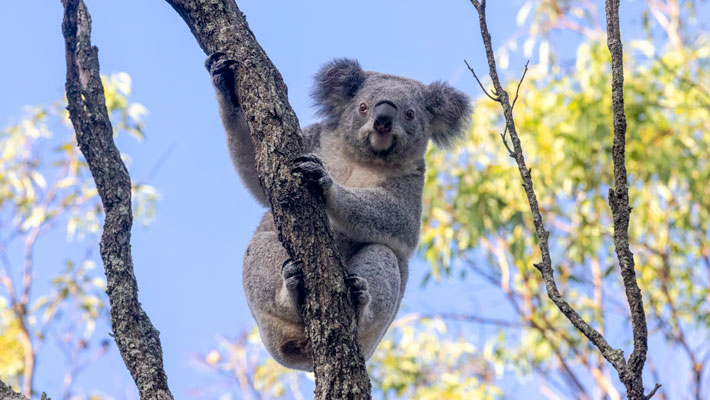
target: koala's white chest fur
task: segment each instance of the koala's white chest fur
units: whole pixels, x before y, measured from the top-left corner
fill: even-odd
[[[324,161],[328,170],[331,174],[332,178],[338,183],[344,186],[356,188],[375,187],[383,183],[387,176],[376,169],[347,163],[339,157],[330,157],[325,153]]]
[[[339,184],[347,187],[358,188],[363,188],[380,186],[387,180],[398,176],[415,173],[417,168],[415,162],[409,162],[401,165],[391,166],[372,164],[363,164],[348,158],[345,151],[342,148],[342,142],[336,139],[332,139],[321,137],[321,144],[318,154],[324,163],[333,180]]]
[[[343,186],[361,188],[378,186],[384,182],[388,176],[388,172],[384,167],[376,166],[365,166],[347,159],[344,151],[342,151],[340,143],[322,137],[320,149],[318,153],[334,181]]]

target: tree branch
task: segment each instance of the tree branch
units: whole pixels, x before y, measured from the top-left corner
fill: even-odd
[[[554,272],[552,268],[548,241],[549,233],[545,230],[536,195],[533,189],[533,184],[530,172],[526,165],[520,142],[512,115],[512,109],[508,94],[502,87],[497,72],[496,63],[486,20],[485,11],[486,2],[484,0],[479,3],[474,3],[479,15],[479,22],[490,71],[492,81],[506,120],[506,128],[509,133],[513,147],[513,157],[517,163],[530,208],[533,215],[533,221],[538,239],[542,257],[542,262],[534,265],[541,273],[546,286],[549,297],[572,323],[578,329],[601,350],[606,359],[613,365],[620,367],[625,365],[622,351],[618,349],[613,349],[599,333],[585,322],[581,317],[561,296],[554,280]]]
[[[322,199],[314,196],[291,175],[292,161],[303,154],[303,142],[298,120],[287,99],[287,88],[281,76],[258,43],[249,28],[245,18],[233,0],[206,0],[198,2],[186,0],[167,0],[187,24],[206,55],[221,51],[237,62],[236,90],[252,135],[257,159],[257,169],[262,187],[269,200],[281,242],[291,258],[302,262],[306,295],[306,300],[303,311],[307,337],[312,347],[316,382],[315,399],[369,399],[371,389],[356,333],[356,324],[348,288],[344,280],[345,270],[334,242]]]
[[[485,14],[486,0],[470,0],[478,12],[480,28],[495,94],[502,108],[506,122],[505,131],[509,132],[513,148],[511,156],[516,160],[531,211],[543,262],[534,265],[540,272],[545,283],[548,296],[558,308],[572,323],[581,332],[598,348],[604,357],[617,370],[620,379],[627,388],[628,399],[649,399],[655,392],[657,388],[645,397],[640,373],[645,362],[647,333],[642,301],[635,279],[632,256],[628,250],[628,195],[624,163],[624,133],[618,138],[617,129],[625,128],[625,119],[623,115],[623,92],[619,91],[623,82],[623,71],[621,71],[621,43],[619,37],[618,14],[618,0],[607,0],[607,15],[610,11],[610,1],[615,1],[616,19],[614,29],[609,24],[610,40],[615,30],[616,36],[614,43],[618,58],[618,65],[613,63],[615,88],[613,92],[615,137],[613,154],[617,189],[615,197],[610,194],[611,207],[626,208],[625,220],[614,211],[615,240],[622,265],[622,275],[632,313],[632,323],[634,327],[634,350],[627,365],[622,350],[611,347],[603,336],[586,322],[566,301],[559,292],[554,277],[548,242],[549,232],[545,230],[530,172],[526,165],[521,145],[514,122],[509,96],[500,83]],[[507,149],[511,152],[503,133],[502,137]],[[620,106],[621,116],[616,112]],[[617,234],[621,240],[616,240]]]
[[[633,350],[629,358],[629,372],[633,377],[627,378],[636,382],[632,385],[635,390],[641,390],[640,394],[634,394],[628,393],[629,399],[633,396],[643,396],[642,371],[646,359],[647,349],[647,328],[641,293],[636,281],[633,255],[629,248],[628,230],[630,213],[625,162],[625,147],[626,121],[624,109],[623,86],[623,53],[619,23],[619,0],[606,0],[607,34],[607,43],[612,59],[612,99],[614,135],[612,153],[614,168],[615,188],[609,188],[609,201],[613,217],[614,237],[615,248],[620,265],[622,279],[630,309],[633,335]],[[632,389],[627,384],[627,389]]]
[[[10,387],[5,384],[0,380],[0,399],[7,400],[29,400],[21,394],[16,392]]]
[[[67,75],[66,88],[69,113],[80,149],[88,164],[100,195],[106,216],[100,246],[101,257],[104,263],[107,280],[107,291],[110,303],[112,328],[119,351],[138,388],[141,399],[172,399],[163,366],[159,332],[154,328],[139,302],[130,249],[130,238],[132,222],[131,197],[131,184],[128,172],[113,141],[113,131],[108,115],[99,70],[98,49],[90,44],[91,20],[87,9],[81,0],[62,0],[65,12],[62,27],[66,48]]]
[[[10,387],[0,380],[0,399],[5,400],[29,400],[29,398],[24,396],[21,394],[16,392]],[[41,400],[52,400],[43,392],[41,395]]]

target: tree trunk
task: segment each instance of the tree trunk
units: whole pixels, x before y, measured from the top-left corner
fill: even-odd
[[[236,89],[254,141],[258,171],[262,187],[270,202],[281,242],[291,258],[302,262],[306,294],[303,317],[306,327],[306,335],[312,347],[316,380],[315,399],[369,399],[371,388],[357,336],[355,315],[345,280],[344,264],[334,243],[323,201],[300,185],[298,180],[291,175],[292,161],[303,154],[303,141],[297,117],[287,101],[287,88],[280,74],[259,45],[249,28],[243,15],[233,0],[166,0],[186,22],[206,55],[221,51],[230,58],[238,61],[236,83]]]

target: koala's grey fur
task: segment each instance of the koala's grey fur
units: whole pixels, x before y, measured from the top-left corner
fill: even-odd
[[[438,82],[426,85],[411,79],[363,70],[355,60],[337,59],[324,66],[317,75],[313,97],[324,120],[302,129],[309,156],[301,158],[295,170],[306,184],[313,185],[324,194],[328,213],[339,247],[347,266],[358,314],[358,332],[364,356],[369,359],[396,314],[405,289],[408,276],[408,261],[418,244],[425,165],[424,155],[430,138],[439,146],[450,146],[465,130],[471,111],[467,96],[444,83]],[[299,265],[291,261],[279,241],[271,213],[266,212],[244,256],[243,282],[249,307],[257,322],[263,343],[274,358],[287,367],[312,371],[312,356],[305,335],[300,309],[302,302],[302,277]],[[230,67],[234,62],[219,53],[208,58],[207,63],[217,94],[221,117],[226,130],[229,152],[240,177],[258,201],[268,207],[268,203],[257,178],[254,149],[233,83],[235,68]],[[393,111],[390,132],[381,124],[375,129],[375,114],[382,110]]]

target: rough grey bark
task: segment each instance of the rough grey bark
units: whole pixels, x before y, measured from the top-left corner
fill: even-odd
[[[344,265],[335,246],[322,199],[306,190],[292,174],[293,160],[303,154],[303,144],[298,120],[287,99],[287,88],[281,76],[258,43],[249,28],[245,18],[233,0],[166,0],[185,21],[206,55],[221,51],[231,59],[237,60],[236,89],[254,141],[258,172],[261,184],[270,202],[280,239],[291,258],[303,262],[306,301],[303,312],[307,338],[312,346],[316,381],[314,399],[369,399],[371,389],[356,332],[355,315],[346,283]]]
[[[506,123],[505,131],[501,136],[510,155],[517,163],[531,211],[543,262],[534,265],[542,275],[548,296],[563,314],[581,332],[599,349],[603,356],[617,371],[622,382],[626,386],[628,400],[650,399],[661,385],[657,384],[648,396],[644,395],[641,373],[645,362],[647,333],[642,301],[633,270],[633,259],[628,247],[628,195],[624,162],[624,148],[625,118],[623,114],[623,92],[619,90],[623,84],[623,72],[621,68],[621,43],[619,37],[618,12],[618,0],[610,0],[616,3],[616,39],[613,43],[619,59],[611,66],[614,70],[614,127],[615,131],[613,155],[615,170],[617,192],[610,191],[610,201],[614,215],[615,241],[620,260],[623,280],[632,314],[632,322],[634,326],[634,350],[627,364],[622,350],[611,347],[600,332],[592,327],[569,305],[559,291],[555,282],[548,242],[549,232],[545,229],[532,181],[531,170],[527,167],[513,117],[513,110],[508,93],[503,89],[498,76],[490,35],[488,31],[485,12],[486,0],[470,0],[478,12],[480,29],[484,44],[491,78],[494,88],[493,97],[482,88],[486,94],[501,105]],[[505,133],[509,132],[513,148],[508,145]],[[615,206],[619,209],[625,208],[625,214],[616,215],[624,211],[614,211]],[[610,36],[614,33],[610,25]],[[607,0],[607,14],[610,6]],[[621,114],[616,113],[620,108]]]
[[[10,387],[0,380],[0,400],[29,400],[28,398],[21,394],[13,391]],[[41,400],[51,400],[45,393],[42,393]]]
[[[613,218],[615,248],[620,266],[623,284],[630,309],[633,335],[633,351],[629,358],[627,369],[619,372],[620,378],[627,388],[628,399],[644,399],[642,372],[646,360],[647,350],[647,328],[642,296],[636,280],[634,259],[629,247],[628,231],[630,212],[625,161],[625,146],[626,124],[623,93],[623,53],[619,21],[619,0],[606,0],[607,42],[612,60],[612,99],[614,135],[612,153],[615,180],[614,187],[609,189],[609,201]]]
[[[139,302],[130,249],[130,240],[132,221],[131,196],[131,182],[127,170],[113,141],[113,131],[108,115],[99,70],[98,49],[90,44],[91,20],[87,9],[81,0],[62,0],[65,12],[62,27],[65,43],[67,69],[66,90],[69,113],[80,149],[88,164],[93,177],[105,211],[105,219],[100,246],[100,254],[104,263],[111,311],[111,322],[117,347],[138,388],[141,399],[172,400],[163,366],[159,332],[154,328]]]

